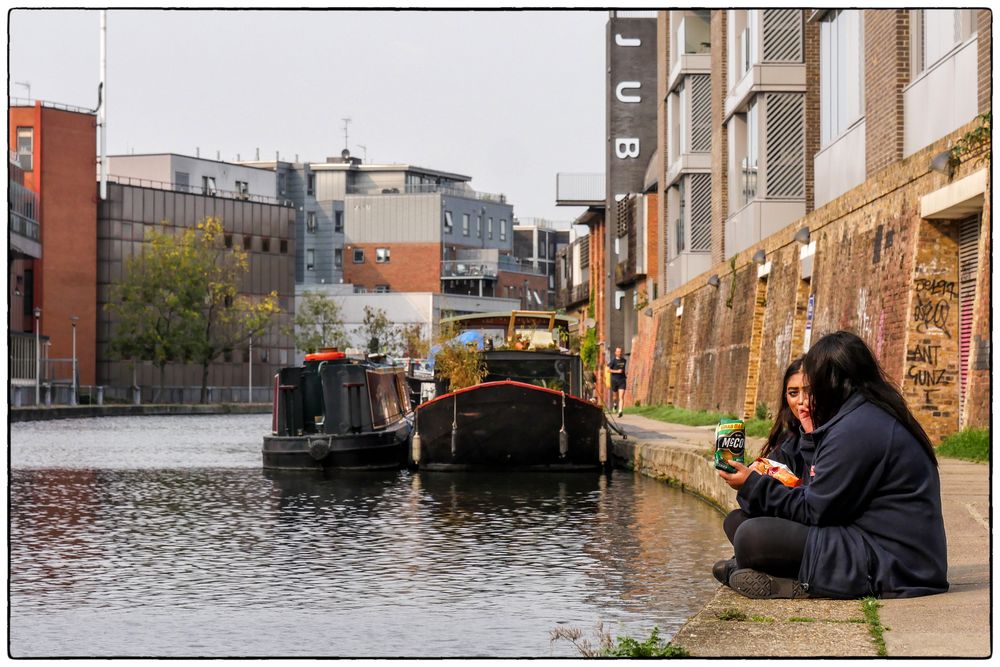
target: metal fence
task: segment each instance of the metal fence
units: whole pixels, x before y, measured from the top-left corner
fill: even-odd
[[[285,199],[239,191],[231,191],[200,185],[166,182],[156,180],[114,175],[108,174],[107,181],[120,184],[153,189],[166,190],[235,200],[269,204],[276,204],[289,207],[294,206],[294,202]]]

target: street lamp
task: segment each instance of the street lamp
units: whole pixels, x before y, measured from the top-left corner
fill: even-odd
[[[35,351],[36,355],[36,371],[35,394],[35,403],[36,407],[40,405],[40,384],[41,362],[41,352],[39,328],[40,325],[41,307],[34,307],[34,323],[36,347]]]
[[[70,405],[77,405],[77,360],[76,337],[77,322],[81,319],[77,316],[73,315],[70,319],[72,327],[72,391],[70,399]]]
[[[248,382],[248,403],[252,403],[252,360],[253,356],[252,339],[252,334],[249,339],[248,359],[249,363]]]

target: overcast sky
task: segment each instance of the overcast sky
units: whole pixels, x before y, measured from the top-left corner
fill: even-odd
[[[174,152],[228,160],[275,157],[315,162],[339,154],[345,146],[343,118],[349,117],[348,148],[369,162],[407,163],[471,176],[476,190],[507,194],[516,216],[571,220],[582,210],[554,206],[556,172],[604,172],[604,88],[606,11],[423,12],[419,11],[108,11],[108,154]],[[29,97],[92,109],[97,105],[100,12],[96,10],[16,10],[9,15],[9,95]]]

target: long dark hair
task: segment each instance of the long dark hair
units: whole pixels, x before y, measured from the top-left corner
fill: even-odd
[[[800,422],[797,416],[788,405],[786,394],[788,382],[791,377],[802,370],[803,357],[797,357],[786,369],[781,385],[779,397],[779,409],[775,419],[774,425],[760,454],[761,457],[768,457],[770,453],[776,451],[789,434],[798,432]]]
[[[872,352],[862,339],[849,331],[839,331],[823,337],[812,346],[803,361],[803,369],[811,387],[811,411],[814,424],[818,427],[832,419],[855,390],[870,402],[884,410],[901,423],[916,439],[933,462],[937,464],[934,449],[926,432],[910,411],[904,398],[888,379]]]

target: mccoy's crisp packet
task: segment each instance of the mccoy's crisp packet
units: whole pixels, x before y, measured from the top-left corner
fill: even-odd
[[[784,464],[765,458],[758,458],[751,464],[750,468],[760,474],[773,477],[786,486],[791,487],[796,487],[801,485],[801,480]]]

